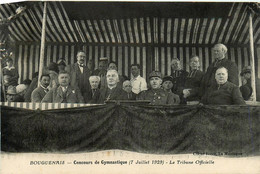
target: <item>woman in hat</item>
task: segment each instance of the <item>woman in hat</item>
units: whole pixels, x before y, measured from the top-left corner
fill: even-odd
[[[240,86],[240,90],[244,99],[245,100],[249,100],[252,95],[252,90],[253,92],[251,85],[251,67],[249,66],[246,66],[246,68],[245,66],[240,74],[241,78],[242,76],[242,86]]]

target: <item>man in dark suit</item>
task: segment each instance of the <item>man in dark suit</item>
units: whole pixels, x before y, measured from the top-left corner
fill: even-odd
[[[177,58],[173,58],[171,62],[171,66],[172,70],[171,76],[173,77],[173,85],[172,92],[180,96],[181,94],[182,93],[178,93],[178,89],[181,87],[185,87],[184,86],[188,72],[186,72],[186,71],[182,69],[180,62],[181,61]]]
[[[70,74],[71,79],[71,83],[70,83],[72,87],[77,87],[79,88],[81,93],[83,94],[90,89],[89,79],[90,75],[90,70],[84,65],[86,57],[86,55],[84,51],[78,51],[77,54],[77,62],[69,66],[68,66],[67,70]]]
[[[69,73],[65,71],[61,71],[60,73],[59,71],[58,81],[60,85],[59,86],[59,87],[51,89],[45,96],[42,100],[42,103],[84,103],[84,100],[78,87],[74,87],[69,84],[70,82],[70,77]]]
[[[199,57],[195,55],[192,55],[190,59],[190,71],[187,76],[186,79],[184,86],[185,87],[181,87],[178,89],[178,93],[181,94],[181,103],[186,103],[186,101],[198,101],[200,100],[199,93],[200,86],[204,73],[201,71],[199,69],[200,66]]]
[[[238,86],[239,85],[238,72],[238,68],[236,64],[226,58],[227,48],[225,45],[221,44],[215,44],[213,48],[213,55],[215,59],[215,61],[210,65],[209,66],[204,77],[202,81],[201,90],[201,91],[205,91],[212,85],[216,85],[215,75],[216,71],[219,67],[225,67],[228,71],[228,81]]]
[[[47,74],[43,74],[40,79],[40,86],[37,88],[33,90],[31,97],[31,101],[35,103],[37,102],[40,103],[49,90],[47,87],[49,86],[50,80],[50,76]]]
[[[136,100],[137,94],[133,93],[132,90],[131,82],[129,80],[125,80],[123,83],[123,90],[127,92],[127,99],[130,100]]]
[[[98,101],[100,94],[100,89],[98,88],[100,81],[100,77],[98,76],[97,76],[94,75],[90,76],[89,80],[91,88],[89,91],[85,92],[83,96],[85,101],[85,103],[97,104],[98,102]]]
[[[102,89],[101,92],[99,99],[99,103],[104,103],[111,100],[127,100],[127,94],[123,89],[118,86],[119,78],[119,76],[116,70],[108,70],[106,75],[107,83],[107,87]]]
[[[216,82],[215,84],[210,86],[202,98],[201,102],[204,104],[219,105],[245,105],[245,102],[240,91],[238,86],[228,81],[228,71],[225,67],[221,67],[216,70],[215,77]]]

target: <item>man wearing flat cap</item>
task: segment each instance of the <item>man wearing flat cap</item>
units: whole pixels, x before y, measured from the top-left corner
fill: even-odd
[[[146,90],[148,91],[143,91],[139,94],[138,99],[139,100],[150,100],[151,104],[154,105],[172,105],[176,104],[174,98],[173,94],[167,92],[162,89],[161,90],[162,78],[161,72],[157,71],[154,71],[150,73],[149,78],[151,89]]]

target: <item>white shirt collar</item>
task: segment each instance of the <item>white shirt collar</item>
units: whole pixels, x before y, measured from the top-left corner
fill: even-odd
[[[45,88],[44,86],[40,85],[44,90],[48,89],[48,87]]]
[[[5,68],[9,70],[14,69],[16,68],[13,66],[10,67],[6,66]]]
[[[132,80],[135,80],[141,77],[139,74],[137,77],[133,77]]]

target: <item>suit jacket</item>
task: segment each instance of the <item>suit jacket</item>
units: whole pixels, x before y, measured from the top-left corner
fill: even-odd
[[[65,95],[64,94],[60,85],[58,88],[51,89],[45,96],[42,100],[42,103],[84,103],[84,100],[78,88],[75,88],[71,86],[68,86],[67,91]]]
[[[141,91],[138,95],[137,100],[150,100],[151,104],[154,105],[166,105],[166,104],[170,105],[174,105],[179,104],[180,101],[178,95],[172,94],[174,93],[169,93],[165,91],[162,89],[147,89],[149,90]]]
[[[91,88],[89,91],[85,92],[83,96],[85,101],[85,103],[96,104],[99,102],[100,93],[100,89],[96,89],[96,90],[93,94],[93,90]]]
[[[35,103],[40,103],[46,94],[47,94],[41,86],[33,90],[31,97],[31,101]]]
[[[130,100],[136,100],[137,96],[137,94],[136,94],[131,91],[130,93],[127,93],[127,99]]]
[[[25,102],[31,102],[31,97],[33,90],[37,88],[38,80],[38,76],[34,78],[33,78],[31,83],[26,91],[24,96]]]
[[[218,62],[220,63],[213,62],[211,65],[210,64],[205,75],[202,81],[202,86],[201,84],[202,89],[199,91],[205,91],[212,85],[216,85],[215,74],[216,70],[220,67],[225,67],[228,71],[228,81],[233,83],[234,84],[238,86],[239,85],[238,74],[238,69],[237,65],[233,62],[229,60],[226,58],[223,59]]]
[[[128,100],[127,95],[127,94],[123,89],[118,86],[117,86],[111,90],[108,87],[101,89],[101,91],[99,99],[99,103],[103,103],[110,100]]]
[[[181,97],[183,100],[182,95],[183,97],[183,90],[186,89],[191,89],[190,92],[190,96],[187,98],[185,99],[188,101],[198,100],[200,99],[199,94],[200,87],[202,79],[203,79],[204,74],[205,73],[199,70],[194,70],[196,71],[191,71],[186,78],[186,80],[183,87],[179,87],[178,92],[177,92]]]
[[[182,87],[184,87],[187,75],[188,75],[188,72],[184,70],[180,70],[176,71],[173,71],[171,75],[173,78],[173,85],[172,92],[176,94],[181,95],[178,93],[178,89]]]
[[[232,83],[227,81],[225,84],[221,85],[215,85],[210,87],[207,91],[202,98],[202,103],[205,104],[224,105],[244,105],[245,103],[245,102],[240,92],[239,87]]]
[[[81,93],[84,94],[86,92],[90,89],[89,76],[90,78],[90,70],[86,67],[88,66],[83,66],[83,73],[81,73],[78,63],[75,63],[67,67],[67,71],[70,73],[71,81],[70,83],[72,87],[77,87],[79,88]]]

